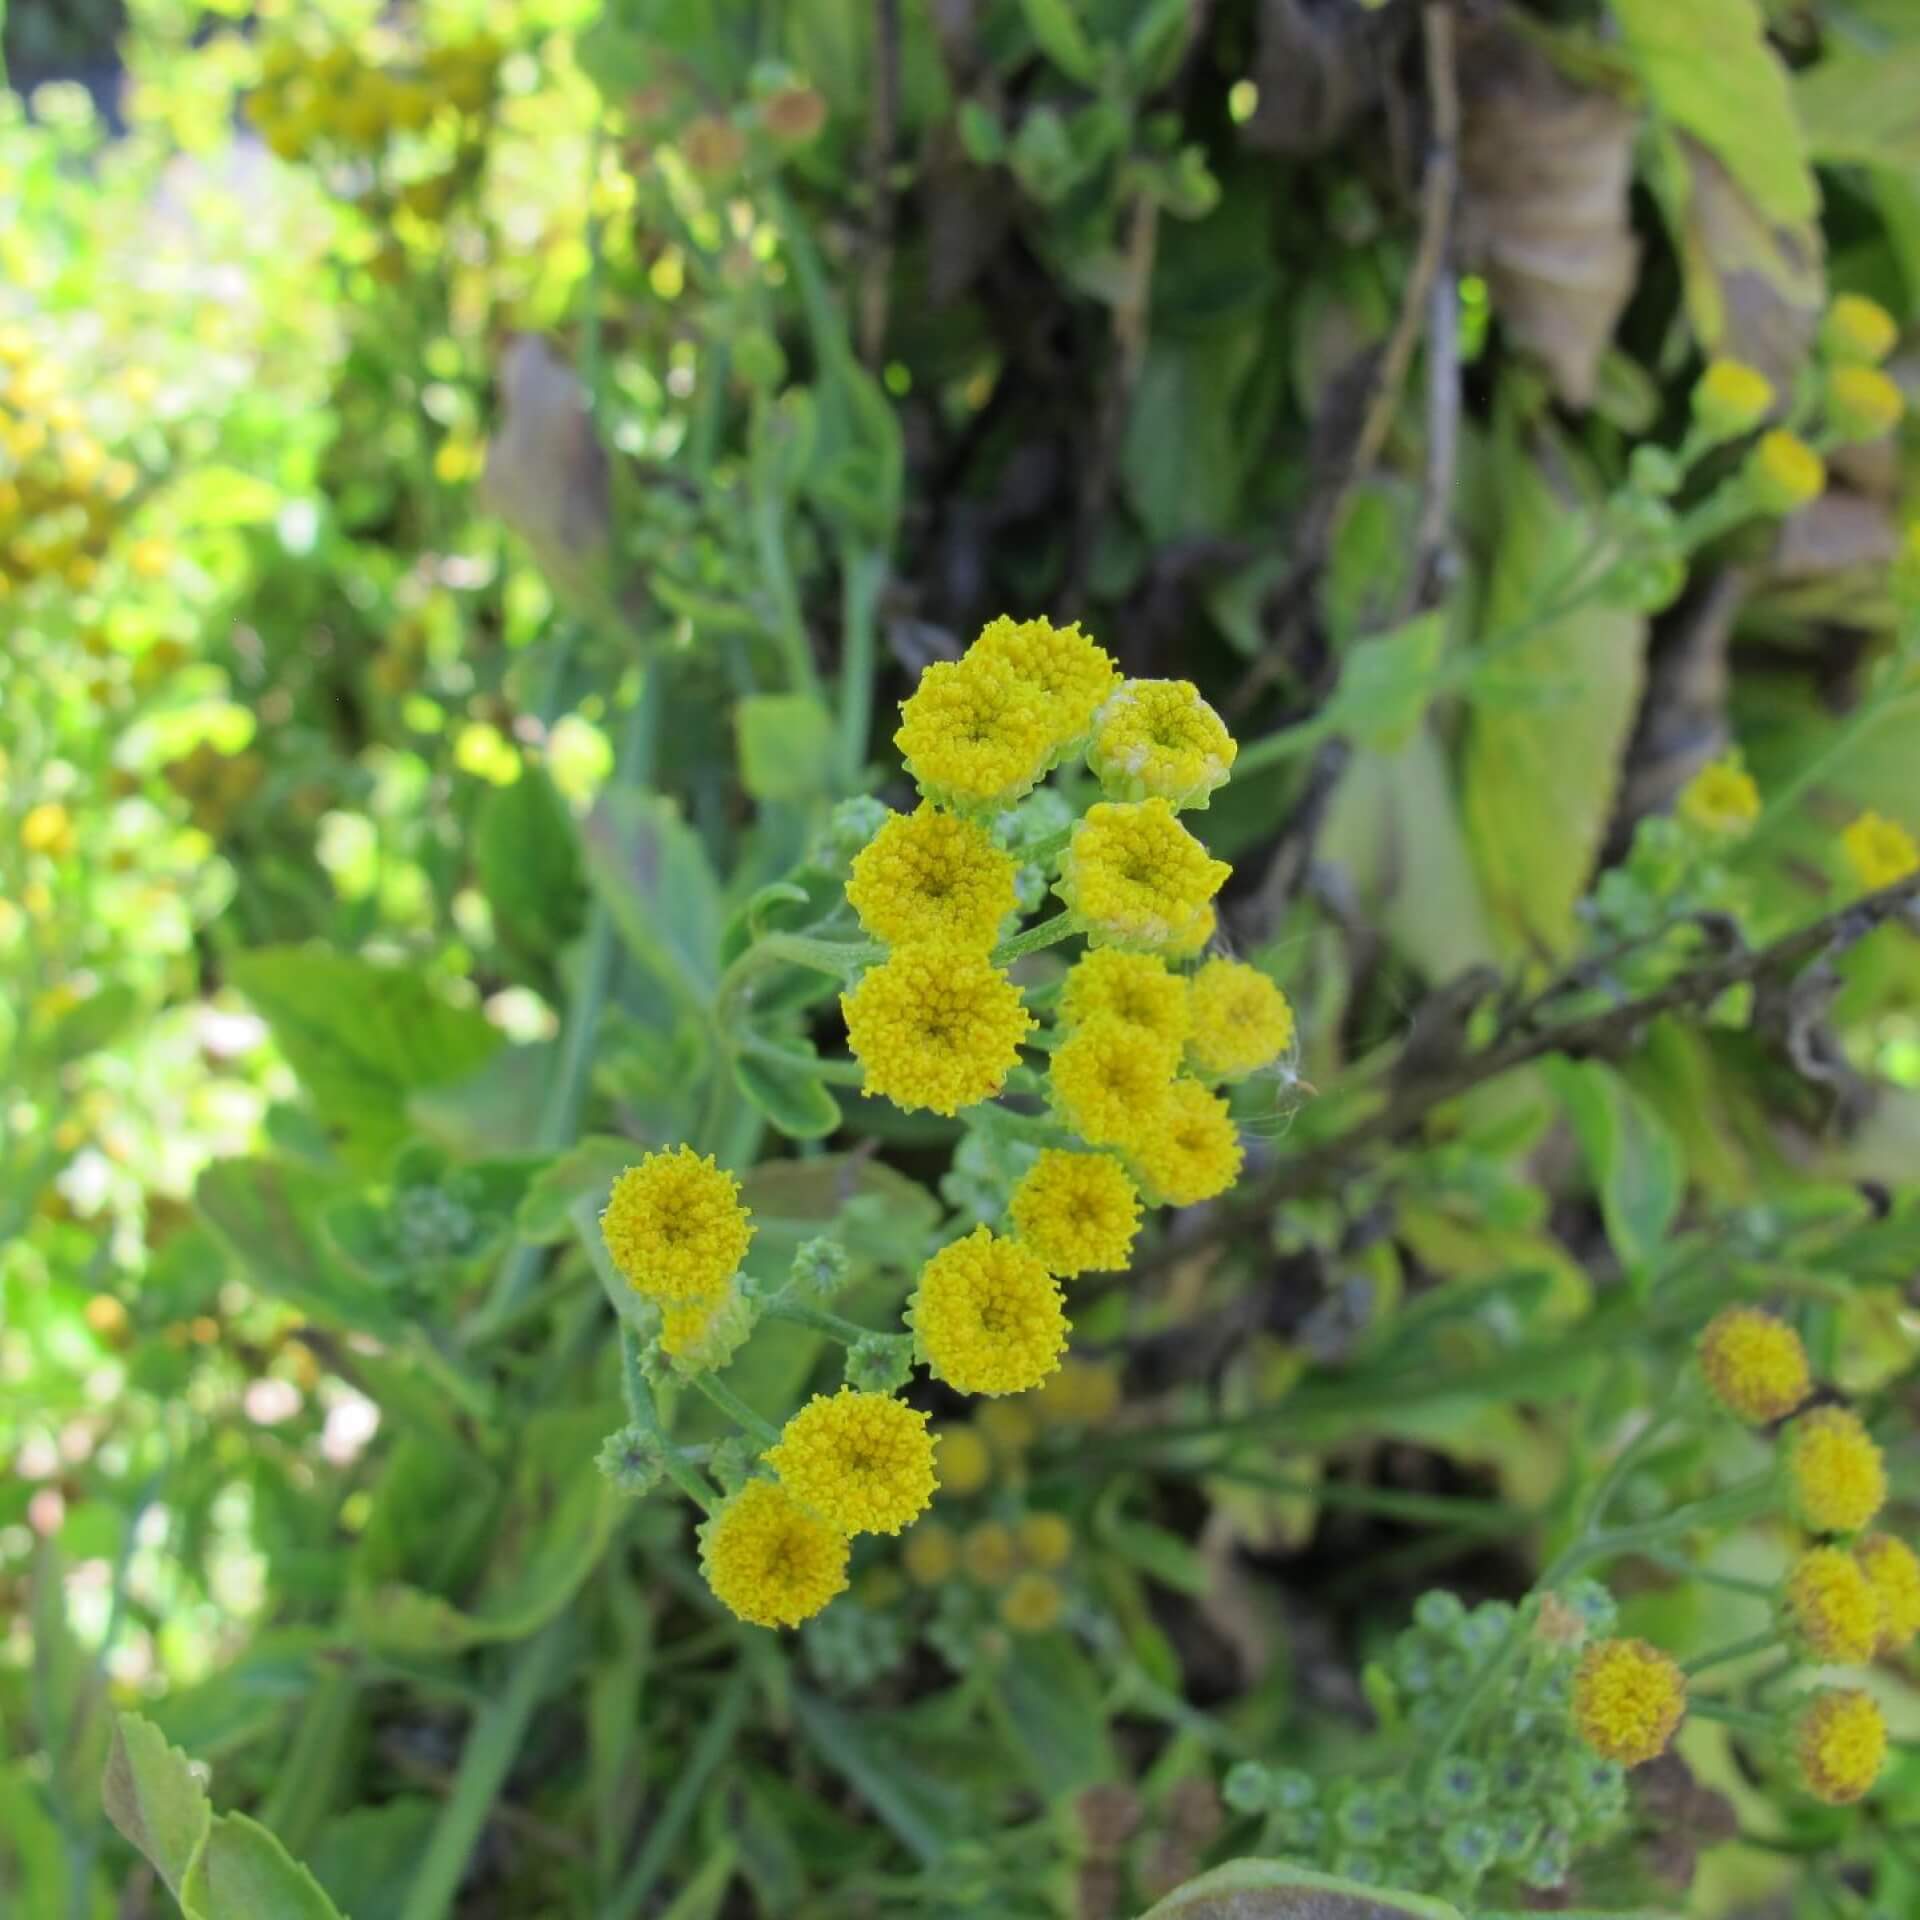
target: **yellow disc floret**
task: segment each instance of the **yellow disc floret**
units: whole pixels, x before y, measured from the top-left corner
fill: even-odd
[[[1804,1403],[1811,1391],[1811,1374],[1805,1349],[1796,1330],[1774,1316],[1754,1307],[1732,1306],[1719,1311],[1701,1332],[1696,1348],[1699,1364],[1717,1401],[1740,1419],[1759,1426],[1785,1417]]]
[[[1583,1654],[1574,1681],[1573,1710],[1576,1727],[1588,1746],[1603,1757],[1632,1768],[1664,1753],[1686,1709],[1686,1680],[1677,1664],[1643,1639],[1611,1639],[1596,1643]]]
[[[927,1416],[889,1394],[843,1388],[833,1396],[816,1395],[788,1420],[777,1443],[764,1458],[794,1495],[844,1533],[898,1533],[926,1509],[935,1489],[934,1442],[927,1430]]]
[[[1810,1659],[1831,1663],[1852,1663],[1870,1658],[1879,1642],[1883,1622],[1880,1600],[1866,1572],[1851,1555],[1831,1547],[1817,1547],[1801,1555],[1789,1569],[1781,1591],[1781,1621]]]
[[[1749,456],[1744,469],[1753,502],[1762,513],[1785,516],[1804,507],[1820,496],[1826,484],[1826,468],[1819,454],[1803,440],[1785,429],[1774,429],[1762,437]]]
[[[1877,439],[1897,425],[1905,413],[1905,399],[1899,387],[1880,368],[1855,364],[1844,364],[1833,368],[1826,379],[1825,396],[1828,423],[1846,443]]]
[[[1710,362],[1694,390],[1691,403],[1697,420],[1716,439],[1732,439],[1750,430],[1762,420],[1775,403],[1773,384],[1760,371],[1740,361],[1722,358]]]
[[[1160,797],[1176,808],[1205,807],[1212,792],[1226,782],[1238,749],[1222,720],[1190,681],[1130,680],[1107,700],[1096,718],[1087,761],[1106,793],[1121,801]]]
[[[997,1609],[1003,1623],[1017,1633],[1037,1633],[1046,1631],[1057,1623],[1064,1609],[1065,1596],[1058,1583],[1044,1573],[1030,1571],[1019,1574],[1007,1587]]]
[[[969,1578],[982,1586],[998,1586],[1010,1579],[1018,1567],[1018,1557],[1013,1535],[1007,1526],[998,1521],[988,1520],[975,1525],[962,1538],[960,1549],[961,1561]]]
[[[1053,1052],[1048,1070],[1051,1096],[1066,1122],[1092,1146],[1127,1145],[1155,1124],[1180,1062],[1177,1045],[1101,1013],[1075,1029]]]
[[[1010,1202],[1010,1214],[1018,1235],[1058,1277],[1070,1278],[1089,1271],[1123,1271],[1130,1257],[1141,1211],[1138,1190],[1123,1166],[1110,1156],[1046,1148],[1014,1189]]]
[[[1004,615],[987,624],[967,653],[966,663],[999,669],[1040,697],[1048,714],[1054,757],[1082,740],[1119,676],[1111,657],[1075,624],[1057,628],[1044,618],[1019,623]]]
[[[1094,1426],[1111,1417],[1121,1403],[1122,1383],[1119,1366],[1108,1360],[1085,1360],[1069,1356],[1058,1371],[1029,1397],[1042,1423],[1058,1426]]]
[[[993,1457],[984,1437],[974,1425],[959,1424],[938,1429],[934,1436],[937,1446],[937,1484],[940,1492],[957,1497],[967,1497],[982,1490],[993,1477]]]
[[[1104,1013],[1176,1047],[1185,1043],[1191,1024],[1187,981],[1170,971],[1158,954],[1129,952],[1106,946],[1089,951],[1067,972],[1059,1002],[1062,1021],[1071,1028]]]
[[[924,804],[911,815],[892,815],[854,860],[845,894],[868,934],[893,945],[943,940],[984,949],[991,947],[1001,923],[1016,908],[1015,862],[975,823]]]
[[[1036,1385],[1058,1366],[1069,1333],[1059,1287],[1035,1253],[1020,1244],[979,1227],[934,1255],[924,1266],[907,1312],[920,1356],[936,1377],[960,1392],[990,1395],[1016,1394]]]
[[[1870,891],[1896,884],[1920,869],[1920,846],[1904,826],[1873,810],[1859,815],[1841,834],[1842,852],[1859,883]]]
[[[1036,785],[1051,765],[1058,743],[1054,711],[1043,694],[1002,666],[970,658],[958,663],[939,662],[926,669],[914,694],[901,705],[902,723],[893,740],[924,797],[961,811],[982,812],[1010,807]]]
[[[1822,326],[1822,341],[1832,358],[1876,366],[1890,354],[1899,336],[1895,320],[1881,304],[1867,297],[1851,293],[1838,295],[1830,305]]]
[[[1877,1781],[1885,1760],[1889,1740],[1883,1713],[1871,1696],[1857,1689],[1825,1689],[1815,1693],[1794,1721],[1793,1747],[1804,1784],[1815,1797],[1830,1805],[1844,1805],[1861,1799]]]
[[[1920,1634],[1920,1559],[1905,1542],[1887,1533],[1873,1533],[1857,1542],[1853,1556],[1872,1587],[1880,1608],[1880,1630],[1875,1649],[1885,1654],[1902,1650]]]
[[[1028,1565],[1046,1571],[1057,1570],[1066,1564],[1072,1554],[1073,1534],[1070,1523],[1059,1513],[1048,1511],[1033,1511],[1023,1517],[1017,1528],[1017,1540],[1020,1551]]]
[[[938,1521],[923,1521],[908,1532],[902,1544],[901,1561],[909,1580],[920,1587],[936,1587],[951,1579],[959,1564],[958,1544],[951,1529]]]
[[[1784,1462],[1792,1504],[1799,1518],[1812,1532],[1851,1534],[1869,1525],[1885,1501],[1886,1483],[1882,1454],[1854,1412],[1828,1405],[1797,1417],[1784,1433]]]
[[[889,1098],[904,1109],[925,1108],[947,1116],[996,1094],[1018,1058],[1018,1047],[1033,1024],[1015,983],[982,952],[947,942],[900,947],[840,999],[851,1049],[864,1068],[863,1093]]]
[[[616,1179],[599,1222],[607,1250],[617,1268],[634,1289],[659,1303],[674,1304],[716,1300],[741,1264],[754,1231],[747,1209],[740,1203],[738,1182],[712,1159],[682,1146],[648,1155]]]
[[[1217,956],[1200,967],[1190,982],[1191,1033],[1187,1045],[1188,1063],[1208,1079],[1237,1080],[1272,1064],[1292,1045],[1295,1018],[1284,994],[1266,974],[1241,962]]]
[[[750,1481],[699,1529],[702,1570],[715,1596],[741,1620],[767,1627],[794,1626],[818,1613],[847,1586],[848,1537],[778,1483],[756,1479]]]
[[[1153,1200],[1175,1206],[1193,1206],[1227,1191],[1238,1178],[1242,1162],[1241,1144],[1225,1100],[1192,1079],[1175,1080],[1152,1119],[1126,1145],[1127,1157]]]
[[[1211,902],[1232,869],[1214,858],[1185,828],[1166,799],[1152,798],[1138,803],[1096,803],[1075,827],[1055,889],[1084,923],[1091,944],[1182,953],[1198,949],[1213,929]]]
[[[1718,760],[1705,765],[1681,790],[1675,808],[1682,820],[1705,835],[1726,838],[1744,832],[1758,816],[1761,802],[1755,781],[1734,761]]]

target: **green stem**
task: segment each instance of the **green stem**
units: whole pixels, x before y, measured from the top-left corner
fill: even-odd
[[[641,1371],[638,1336],[628,1322],[620,1320],[620,1345],[623,1389],[631,1422],[660,1442],[663,1466],[676,1485],[702,1512],[712,1513],[721,1498],[663,1431],[649,1385]]]
[[[799,1301],[775,1300],[762,1309],[763,1318],[781,1320],[811,1329],[848,1346],[871,1336],[872,1331],[826,1309]]]
[[[843,635],[841,652],[838,754],[841,779],[849,789],[858,789],[865,768],[876,665],[876,611],[887,568],[887,556],[883,550],[858,547],[848,542],[842,552]]]
[[[764,1448],[777,1443],[780,1437],[779,1430],[757,1413],[710,1372],[702,1371],[691,1375],[692,1384],[715,1406]]]
[[[789,1051],[756,1032],[749,1030],[739,1036],[736,1043],[738,1051],[763,1059],[827,1083],[858,1087],[865,1083],[865,1070],[858,1060],[829,1058]]]
[[[1691,1716],[1724,1724],[1738,1731],[1769,1740],[1777,1735],[1778,1725],[1772,1716],[1732,1706],[1718,1700],[1708,1698],[1690,1699],[1686,1710]]]
[[[1770,1629],[1700,1655],[1682,1664],[1682,1672],[1689,1677],[1719,1665],[1773,1648],[1779,1644],[1780,1635],[1777,1629]]]
[[[1077,915],[1070,911],[1064,911],[1002,942],[993,949],[992,960],[996,966],[1005,966],[1017,959],[1068,938],[1081,931],[1082,925]]]

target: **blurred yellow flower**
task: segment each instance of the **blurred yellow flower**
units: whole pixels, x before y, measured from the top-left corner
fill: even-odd
[[[1850,1663],[1870,1658],[1878,1642],[1883,1624],[1881,1602],[1865,1570],[1848,1554],[1832,1547],[1817,1547],[1802,1554],[1789,1569],[1781,1591],[1782,1622],[1809,1657],[1821,1662]]]
[[[864,1094],[889,1098],[898,1106],[948,1115],[996,1095],[1018,1058],[1019,1046],[1033,1025],[1016,984],[982,952],[946,942],[896,948],[884,963],[871,968],[841,1001],[850,1047],[864,1068]]]
[[[1832,357],[1875,366],[1887,358],[1896,343],[1899,331],[1892,315],[1876,301],[1858,294],[1846,293],[1834,297],[1822,325],[1822,342]]]
[[[1783,429],[1776,429],[1763,436],[1748,457],[1743,470],[1756,507],[1762,512],[1780,517],[1803,508],[1821,495],[1826,483],[1826,468],[1819,454],[1802,439]]]
[[[982,1490],[991,1480],[993,1469],[992,1455],[982,1434],[971,1424],[956,1424],[935,1430],[937,1487],[939,1492],[957,1497],[967,1497]]]
[[[1717,439],[1732,439],[1756,427],[1774,405],[1775,393],[1771,382],[1758,370],[1742,362],[1723,358],[1711,361],[1693,390],[1692,403],[1695,418]]]
[[[936,1377],[959,1392],[986,1395],[1016,1394],[1036,1385],[1058,1366],[1069,1333],[1059,1286],[1035,1254],[1015,1241],[1001,1238],[982,1226],[936,1253],[923,1268],[906,1313],[920,1357]]]
[[[1827,1405],[1797,1417],[1785,1431],[1783,1443],[1785,1467],[1793,1508],[1811,1532],[1849,1534],[1868,1526],[1880,1510],[1886,1497],[1885,1470],[1880,1450],[1853,1411]]]
[[[745,1622],[768,1627],[794,1626],[816,1614],[847,1587],[848,1538],[777,1483],[752,1479],[699,1529],[701,1566],[711,1589],[726,1607]]]
[[[1823,1689],[1815,1693],[1795,1719],[1793,1738],[1794,1750],[1804,1784],[1816,1798],[1830,1805],[1846,1805],[1863,1797],[1877,1781],[1885,1761],[1888,1739],[1884,1716],[1872,1697],[1858,1689]]]
[[[1058,1277],[1070,1278],[1089,1271],[1123,1271],[1129,1260],[1141,1213],[1138,1190],[1123,1166],[1109,1155],[1046,1149],[1013,1189],[1009,1209],[1017,1234]]]
[[[1760,799],[1756,783],[1735,761],[1722,759],[1705,764],[1681,790],[1676,803],[1676,811],[1685,822],[1706,835],[1728,837],[1745,831],[1759,815]]]
[[[981,1586],[998,1586],[1011,1578],[1017,1570],[1018,1560],[1013,1536],[1007,1526],[997,1520],[986,1520],[976,1525],[963,1536],[960,1545],[960,1557],[967,1576]]]
[[[951,1578],[959,1565],[959,1550],[953,1531],[939,1521],[925,1520],[915,1525],[906,1535],[902,1543],[901,1560],[908,1579],[916,1585],[924,1587],[939,1586]]]
[[[1068,1356],[1057,1371],[1028,1398],[1044,1424],[1062,1426],[1086,1426],[1099,1424],[1112,1416],[1120,1404],[1122,1385],[1119,1366],[1111,1360],[1089,1360]]]
[[[1041,1510],[1027,1513],[1017,1525],[1017,1540],[1020,1552],[1029,1565],[1047,1571],[1057,1570],[1066,1564],[1072,1554],[1073,1534],[1070,1523],[1057,1512]]]
[[[1920,869],[1920,845],[1903,825],[1871,810],[1861,814],[1841,833],[1842,852],[1860,884],[1870,892],[1896,884]]]
[[[1854,1548],[1854,1556],[1873,1589],[1880,1606],[1880,1629],[1876,1650],[1885,1653],[1901,1651],[1920,1634],[1920,1560],[1906,1542],[1883,1532],[1861,1538]]]
[[[1698,1362],[1717,1401],[1741,1419],[1757,1426],[1781,1419],[1802,1405],[1811,1391],[1811,1377],[1807,1354],[1796,1330],[1774,1316],[1751,1306],[1730,1306],[1718,1312],[1701,1332],[1696,1347]]]
[[[60,860],[71,854],[75,845],[75,831],[68,810],[60,802],[44,801],[29,808],[22,818],[18,831],[20,845],[26,852]]]
[[[923,804],[911,815],[892,814],[854,860],[845,894],[868,934],[893,944],[946,940],[962,946],[991,947],[1001,924],[1016,907],[1015,863],[978,824]]]
[[[1640,1638],[1599,1641],[1585,1652],[1575,1674],[1572,1711],[1579,1734],[1597,1754],[1628,1767],[1644,1764],[1665,1751],[1686,1710],[1686,1681],[1679,1667],[1664,1654]]]
[[[1046,1631],[1058,1623],[1064,1609],[1064,1594],[1058,1583],[1042,1572],[1022,1572],[1008,1585],[999,1602],[999,1615],[1004,1624],[1017,1633],[1037,1633]]]
[[[934,1441],[927,1431],[927,1416],[891,1395],[843,1387],[833,1396],[816,1395],[788,1420],[777,1443],[766,1452],[766,1461],[794,1495],[845,1534],[898,1533],[926,1509],[935,1491]]]
[[[1834,431],[1846,442],[1860,442],[1880,438],[1898,424],[1905,412],[1905,399],[1899,387],[1880,368],[1855,364],[1844,364],[1834,367],[1827,376],[1825,391],[1827,418]]]

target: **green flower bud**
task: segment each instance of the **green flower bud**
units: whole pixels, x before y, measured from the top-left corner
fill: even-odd
[[[1274,1772],[1271,1777],[1271,1805],[1278,1811],[1297,1811],[1312,1807],[1317,1797],[1318,1788],[1312,1776],[1298,1770],[1288,1769]]]
[[[825,1237],[814,1237],[802,1243],[795,1255],[790,1271],[789,1282],[795,1294],[804,1301],[820,1305],[831,1300],[845,1283],[850,1269],[849,1257],[840,1243]]]
[[[644,1496],[655,1488],[664,1476],[663,1446],[657,1436],[636,1425],[628,1425],[608,1435],[597,1456],[596,1463],[603,1475],[622,1492],[635,1497]]]
[[[1496,1831],[1490,1823],[1479,1821],[1461,1821],[1450,1825],[1441,1835],[1440,1850],[1449,1868],[1457,1875],[1477,1881],[1495,1862],[1499,1852]]]
[[[1432,1632],[1446,1633],[1465,1618],[1466,1610],[1459,1597],[1446,1589],[1435,1589],[1422,1594],[1415,1604],[1413,1614],[1416,1624]]]
[[[891,810],[875,796],[860,796],[840,801],[830,813],[824,830],[813,847],[812,857],[819,866],[831,872],[838,872],[850,867],[855,856],[862,851],[891,816]]]
[[[1270,1769],[1258,1761],[1246,1760],[1235,1763],[1228,1771],[1221,1783],[1222,1796],[1229,1808],[1238,1813],[1250,1815],[1265,1813],[1273,1809],[1273,1777]]]
[[[758,1454],[755,1445],[743,1436],[735,1434],[714,1446],[708,1458],[709,1471],[724,1493],[734,1493],[744,1486],[757,1463]]]
[[[1430,1788],[1430,1795],[1435,1811],[1449,1817],[1478,1809],[1487,1802],[1489,1787],[1487,1771],[1477,1760],[1464,1756],[1454,1756],[1445,1760],[1436,1773]]]
[[[910,1376],[913,1359],[913,1341],[910,1335],[888,1335],[875,1333],[856,1341],[848,1350],[844,1371],[845,1384],[859,1391],[893,1393],[902,1387]]]

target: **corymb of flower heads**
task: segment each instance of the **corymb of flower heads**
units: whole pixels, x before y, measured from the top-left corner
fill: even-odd
[[[1900,1652],[1920,1634],[1920,1559],[1905,1542],[1887,1533],[1874,1533],[1858,1541],[1853,1555],[1872,1587],[1880,1608],[1880,1630],[1876,1650],[1882,1653]]]
[[[1870,891],[1896,884],[1920,869],[1920,846],[1904,826],[1871,809],[1858,816],[1841,834],[1841,844],[1847,863],[1862,886]]]
[[[1049,1066],[1049,1086],[1054,1103],[1068,1124],[1091,1146],[1127,1146],[1158,1124],[1159,1114],[1177,1070],[1180,1056],[1177,1045],[1103,1012],[1080,1024],[1053,1052]]]
[[[740,1203],[738,1182],[711,1159],[684,1146],[647,1155],[615,1180],[600,1221],[603,1238],[615,1266],[634,1289],[661,1305],[716,1300],[739,1268],[754,1232],[747,1209]]]
[[[934,1444],[925,1416],[891,1395],[843,1388],[833,1396],[816,1395],[790,1419],[765,1459],[794,1496],[844,1533],[899,1533],[927,1508],[935,1491]]]
[[[1820,455],[1806,442],[1785,429],[1773,429],[1757,442],[1743,467],[1753,502],[1762,513],[1783,516],[1797,511],[1819,498],[1826,485],[1826,469]]]
[[[1888,1737],[1883,1713],[1871,1696],[1859,1689],[1830,1689],[1817,1690],[1796,1716],[1793,1729],[1793,1748],[1804,1784],[1816,1798],[1829,1805],[1845,1805],[1863,1798],[1878,1779],[1886,1757]]]
[[[1905,398],[1897,384],[1877,367],[1845,363],[1833,368],[1826,379],[1825,400],[1828,423],[1844,443],[1874,440],[1893,430],[1905,413]]]
[[[1711,361],[1693,390],[1692,404],[1695,417],[1706,432],[1720,440],[1735,438],[1757,426],[1775,404],[1774,388],[1764,374],[1743,362],[1722,358]]]
[[[1033,1024],[1016,984],[981,951],[944,941],[897,948],[884,962],[872,968],[840,1000],[851,1050],[864,1068],[864,1094],[885,1097],[905,1109],[924,1108],[946,1116],[997,1094],[1018,1058],[1018,1048]]]
[[[1574,1678],[1573,1711],[1576,1728],[1589,1747],[1602,1756],[1628,1767],[1644,1764],[1665,1752],[1686,1710],[1686,1682],[1676,1662],[1642,1639],[1607,1639],[1594,1644],[1582,1657]]]
[[[961,661],[936,663],[925,670],[914,693],[901,705],[902,724],[893,737],[910,774],[925,798],[958,811],[979,814],[1008,808],[1027,794],[1050,769],[1056,750],[1056,719],[1041,692],[1003,667],[969,657]]]
[[[754,1478],[721,1507],[699,1530],[702,1569],[713,1592],[739,1619],[766,1627],[795,1626],[816,1614],[847,1587],[848,1537],[780,1484]]]
[[[1118,800],[1164,799],[1175,809],[1207,806],[1211,793],[1227,782],[1238,748],[1223,722],[1190,681],[1129,680],[1107,699],[1097,716],[1086,760],[1106,793]]]
[[[1129,952],[1110,947],[1090,950],[1069,969],[1062,987],[1059,1006],[1062,1023],[1071,1029],[1106,1014],[1178,1049],[1187,1040],[1191,1019],[1187,981],[1170,971],[1159,955]]]
[[[1806,1401],[1812,1387],[1808,1358],[1797,1331],[1775,1316],[1753,1307],[1731,1305],[1714,1316],[1700,1334],[1695,1352],[1714,1398],[1729,1411],[1750,1424],[1764,1425],[1793,1413]]]
[[[1856,1415],[1846,1408],[1824,1405],[1796,1418],[1785,1431],[1783,1458],[1791,1503],[1798,1518],[1814,1533],[1851,1534],[1869,1525],[1885,1502],[1886,1480],[1882,1454]]]
[[[1219,955],[1203,964],[1190,981],[1191,1032],[1187,1045],[1187,1061],[1205,1079],[1237,1080],[1275,1063],[1292,1043],[1295,1025],[1292,1010],[1283,992],[1267,975],[1243,963]]]
[[[1111,657],[1075,623],[1058,629],[1044,618],[1020,622],[1003,615],[987,624],[969,650],[966,661],[1006,672],[1041,698],[1050,717],[1053,760],[1063,756],[1085,738],[1097,711],[1120,676]]]
[[[1058,1276],[1069,1279],[1087,1271],[1121,1271],[1127,1267],[1142,1211],[1137,1187],[1122,1165],[1109,1155],[1048,1148],[1015,1186],[1010,1202],[1010,1213],[1019,1238]]]
[[[1865,296],[1848,293],[1837,296],[1830,305],[1821,329],[1821,343],[1831,358],[1874,366],[1885,360],[1897,342],[1898,328],[1892,316],[1877,302]]]
[[[934,1255],[924,1267],[906,1313],[919,1354],[934,1376],[960,1392],[985,1395],[1017,1394],[1041,1383],[1059,1364],[1069,1333],[1059,1286],[1037,1254],[1019,1243],[979,1227]]]
[[[1878,1644],[1882,1625],[1882,1607],[1871,1580],[1853,1556],[1831,1547],[1817,1547],[1801,1555],[1789,1570],[1781,1590],[1782,1624],[1810,1658],[1826,1663],[1850,1663],[1870,1659]]]
[[[845,893],[866,932],[892,946],[938,940],[985,949],[991,947],[1001,924],[1015,908],[1015,863],[978,824],[924,804],[910,815],[892,814],[853,861]]]
[[[1151,1125],[1138,1132],[1125,1148],[1130,1162],[1154,1200],[1175,1206],[1192,1206],[1226,1192],[1239,1177],[1243,1157],[1239,1137],[1225,1100],[1196,1081],[1182,1078],[1171,1085]]]
[[[1089,943],[1179,955],[1194,952],[1211,936],[1215,918],[1210,904],[1232,869],[1211,856],[1180,822],[1172,806],[1162,797],[1133,803],[1104,802],[1094,805],[1074,829],[1055,890],[1085,926]]]
[[[1755,781],[1734,760],[1722,759],[1708,763],[1680,790],[1675,807],[1681,819],[1704,835],[1715,838],[1732,838],[1750,827],[1760,812],[1760,798]]]

